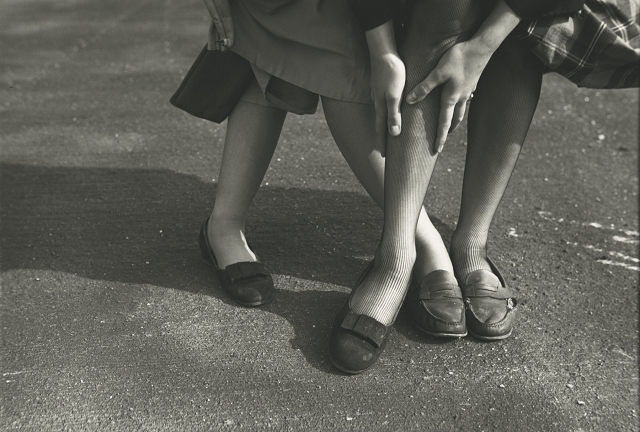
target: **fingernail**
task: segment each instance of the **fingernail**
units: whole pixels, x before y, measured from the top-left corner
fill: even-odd
[[[395,125],[391,127],[390,131],[393,136],[398,135],[400,132],[400,127],[396,125]]]
[[[416,101],[416,97],[415,94],[411,93],[407,96],[407,98],[406,99],[409,104],[414,103]]]

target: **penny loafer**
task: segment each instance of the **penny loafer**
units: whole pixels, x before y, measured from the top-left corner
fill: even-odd
[[[408,296],[408,305],[412,323],[420,330],[429,335],[437,337],[463,337],[467,335],[464,303],[461,290],[453,274],[444,270],[438,270],[428,273],[423,279],[419,285],[414,277]]]
[[[329,352],[330,358],[335,367],[344,372],[351,374],[358,374],[367,370],[373,366],[383,352],[388,340],[389,331],[393,323],[387,326],[368,316],[355,313],[351,310],[350,303],[354,292],[374,265],[372,261],[359,278],[346,303],[337,316],[333,324],[330,337]]]
[[[507,287],[504,279],[492,261],[488,260],[493,273],[497,278],[499,282],[486,270],[477,270],[470,273],[467,277],[464,284],[460,285],[465,304],[467,327],[470,334],[479,339],[486,340],[500,340],[509,337],[512,333],[515,321],[517,301]]]
[[[239,304],[248,307],[253,307],[268,303],[273,299],[275,289],[272,277],[270,273],[262,263],[258,262],[238,262],[225,267],[224,269],[220,269],[208,239],[207,230],[208,218],[203,224],[200,231],[199,242],[202,259],[205,263],[211,266],[215,269],[221,284],[223,290]]]

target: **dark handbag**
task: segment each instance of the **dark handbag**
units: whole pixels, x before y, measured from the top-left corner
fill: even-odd
[[[223,122],[237,103],[253,77],[253,73],[250,63],[245,59],[232,51],[226,51],[208,50],[206,45],[193,64],[179,87],[169,101],[172,105],[196,117],[219,123]]]
[[[586,0],[584,7],[576,14],[557,14],[546,16],[531,22],[525,27],[520,27],[521,31],[517,35],[545,65],[548,70],[559,73],[581,87],[594,88],[621,88],[638,87],[640,83],[640,26],[637,13],[640,9],[640,0]]]

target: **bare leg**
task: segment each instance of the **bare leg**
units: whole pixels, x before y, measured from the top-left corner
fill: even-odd
[[[470,107],[468,125],[468,145],[464,177],[461,207],[458,224],[452,238],[451,255],[457,279],[464,284],[469,273],[482,269],[491,272],[487,259],[486,245],[490,224],[504,193],[516,163],[539,99],[543,70],[542,63],[511,35],[495,53],[486,68],[478,84],[473,101]]]
[[[263,179],[277,145],[286,114],[283,110],[240,101],[229,115],[215,203],[208,226],[208,233],[211,246],[221,268],[237,262],[256,261],[255,255],[250,249],[246,242],[244,234],[246,216],[250,205]]]
[[[324,97],[322,101],[326,119],[335,141],[354,173],[365,189],[381,208],[384,208],[384,167],[385,161],[378,151],[374,149],[374,144],[377,137],[375,133],[375,113],[372,105],[368,105],[344,102]],[[413,271],[415,277],[419,280],[432,271],[441,269],[453,272],[452,265],[446,248],[441,237],[429,219],[424,207],[420,207],[415,239],[417,256]]]

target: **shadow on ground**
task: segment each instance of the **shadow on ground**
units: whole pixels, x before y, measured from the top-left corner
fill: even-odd
[[[205,183],[195,177],[164,170],[45,167],[2,163],[1,228],[2,271],[17,269],[52,270],[99,281],[111,281],[167,288],[212,296],[229,305],[236,306],[221,290],[210,270],[200,262],[197,242],[198,228],[209,212],[215,192],[215,185]],[[333,317],[346,299],[346,294],[329,287],[325,290],[317,290],[318,282],[350,288],[375,249],[380,230],[381,211],[365,196],[357,193],[289,188],[263,187],[250,212],[259,216],[259,224],[249,221],[248,236],[257,253],[280,279],[281,285],[276,302],[262,308],[286,319],[296,331],[292,346],[300,350],[312,365],[326,372],[334,370],[327,364],[325,345],[316,341],[326,341]],[[397,330],[413,338],[425,339],[414,331],[407,320],[400,317]],[[129,301],[135,301],[136,289],[118,293],[120,308]],[[450,233],[450,228],[434,220],[446,238]],[[102,299],[99,307],[108,307],[109,301]],[[316,289],[298,285],[307,283]]]

